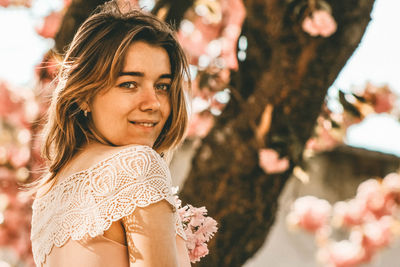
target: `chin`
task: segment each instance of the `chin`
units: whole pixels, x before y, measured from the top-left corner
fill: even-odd
[[[151,147],[153,147],[155,141],[151,140],[136,139],[132,139],[134,140],[130,140],[127,144],[124,145],[143,145]]]

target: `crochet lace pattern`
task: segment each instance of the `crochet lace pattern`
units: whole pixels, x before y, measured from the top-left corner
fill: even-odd
[[[166,163],[157,152],[147,146],[135,145],[123,149],[88,169],[73,174],[64,180],[55,184],[48,193],[34,201],[33,208],[31,239],[34,259],[37,266],[41,266],[50,252],[53,246],[61,247],[70,239],[77,241],[89,236],[94,237],[101,235],[115,222],[133,213],[136,207],[145,207],[162,200],[168,201],[173,207],[176,224],[176,233],[186,240],[185,235],[180,218],[176,211],[176,206],[172,191],[172,185],[170,173]]]

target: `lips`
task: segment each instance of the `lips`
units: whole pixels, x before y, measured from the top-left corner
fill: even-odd
[[[137,120],[139,121],[130,121],[130,123],[140,126],[146,127],[150,127],[148,128],[156,126],[158,123],[159,122],[149,121],[141,121]]]

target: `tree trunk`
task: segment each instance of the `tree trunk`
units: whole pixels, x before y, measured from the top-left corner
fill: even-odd
[[[332,13],[338,25],[337,33],[328,38],[312,37],[301,30],[301,15],[296,14],[298,8],[304,1],[260,0],[246,0],[247,17],[242,30],[242,35],[246,36],[248,41],[247,58],[240,64],[238,73],[233,74],[232,83],[234,89],[233,98],[217,121],[215,126],[202,143],[193,159],[192,168],[180,195],[183,203],[190,203],[196,206],[206,206],[210,215],[219,222],[219,231],[209,245],[210,253],[196,266],[241,266],[261,247],[275,218],[278,197],[294,166],[303,164],[301,157],[305,143],[311,135],[327,90],[359,43],[369,21],[374,0],[347,0],[329,1],[332,5]],[[264,144],[268,147],[277,150],[281,156],[287,156],[291,162],[289,170],[283,173],[272,175],[265,174],[258,166],[258,151]],[[255,131],[267,104],[273,105],[273,110],[271,129],[261,142],[256,139]]]
[[[197,266],[240,266],[258,250],[265,240],[269,230],[274,221],[278,197],[294,166],[302,164],[302,153],[305,142],[311,135],[327,90],[357,46],[370,19],[370,13],[374,0],[329,0],[333,15],[338,25],[337,33],[328,38],[312,37],[302,31],[301,24],[304,9],[308,2],[304,0],[246,0],[245,4],[247,11],[247,18],[243,26],[242,33],[248,40],[247,59],[240,63],[238,73],[232,73],[232,99],[216,122],[215,126],[210,133],[202,142],[192,162],[192,168],[180,195],[184,203],[190,203],[196,206],[206,206],[210,215],[219,222],[219,231],[209,245],[210,253]],[[60,53],[76,31],[77,27],[94,7],[104,1],[88,1],[76,0],[70,7],[65,17],[59,33],[56,38],[56,48]],[[290,168],[282,174],[266,175],[258,166],[258,150],[265,146],[277,150],[281,156],[287,156],[290,161]],[[155,14],[165,7],[165,19],[176,26],[180,23],[186,10],[195,2],[186,0],[185,5],[179,5],[180,0],[159,0],[155,8]],[[271,130],[261,139],[256,138],[255,131],[260,123],[260,119],[267,105],[273,106]]]

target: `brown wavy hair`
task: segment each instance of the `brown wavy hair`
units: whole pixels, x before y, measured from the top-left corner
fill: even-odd
[[[42,148],[42,155],[48,162],[49,173],[41,179],[40,185],[53,181],[58,171],[73,158],[76,152],[91,140],[95,140],[112,145],[98,136],[94,130],[90,116],[85,117],[81,107],[102,90],[106,90],[115,85],[118,75],[122,70],[126,53],[130,45],[136,41],[142,41],[164,48],[169,56],[173,78],[169,95],[171,106],[171,113],[153,147],[159,153],[167,151],[175,147],[183,140],[188,120],[187,108],[185,99],[184,84],[188,84],[190,89],[190,79],[187,60],[181,47],[175,37],[173,31],[169,26],[152,15],[141,10],[132,10],[125,13],[121,12],[116,2],[110,1],[99,7],[95,11],[79,28],[65,55],[58,77],[58,85],[53,95],[51,104],[48,113],[48,120],[43,132],[44,142]]]

